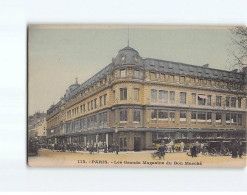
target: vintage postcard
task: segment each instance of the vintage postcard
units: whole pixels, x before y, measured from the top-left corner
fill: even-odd
[[[247,95],[247,27],[191,26],[139,26],[117,25],[29,25],[28,30],[28,76],[27,80],[28,94],[27,145],[28,165],[34,167],[159,167],[170,168],[174,167],[199,168],[209,167],[242,168],[246,166]]]

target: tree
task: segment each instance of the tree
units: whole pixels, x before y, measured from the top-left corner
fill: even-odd
[[[233,62],[232,67],[234,69],[237,69],[241,71],[244,66],[247,66],[247,27],[242,26],[238,26],[231,29],[232,36],[232,40],[237,49],[235,49],[237,50],[232,52],[234,60],[234,64]]]

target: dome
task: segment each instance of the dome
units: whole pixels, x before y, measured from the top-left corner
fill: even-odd
[[[136,50],[128,46],[120,50],[119,51],[117,55],[113,60],[114,65],[143,65],[142,59],[139,54]]]

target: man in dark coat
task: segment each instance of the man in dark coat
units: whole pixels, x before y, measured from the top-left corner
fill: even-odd
[[[161,159],[161,156],[164,160],[165,152],[165,146],[164,145],[160,145],[159,149],[158,147],[159,159]]]
[[[193,145],[191,151],[191,156],[193,157],[197,157],[197,150],[196,145]]]
[[[232,158],[237,158],[238,154],[236,153],[238,153],[238,149],[237,144],[235,141],[232,146]]]

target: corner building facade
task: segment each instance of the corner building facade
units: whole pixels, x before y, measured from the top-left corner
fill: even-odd
[[[156,140],[163,139],[215,139],[219,138],[228,139],[238,139],[246,137],[247,122],[247,69],[243,67],[243,72],[231,71],[226,71],[209,68],[208,65],[201,66],[197,66],[180,63],[141,57],[137,51],[128,46],[119,51],[117,55],[108,66],[107,66],[84,83],[80,85],[77,82],[69,87],[64,96],[57,104],[50,107],[47,112],[47,136],[54,143],[75,143],[83,145],[103,143],[109,146],[115,144],[119,145],[120,151],[136,151],[152,149]]]

